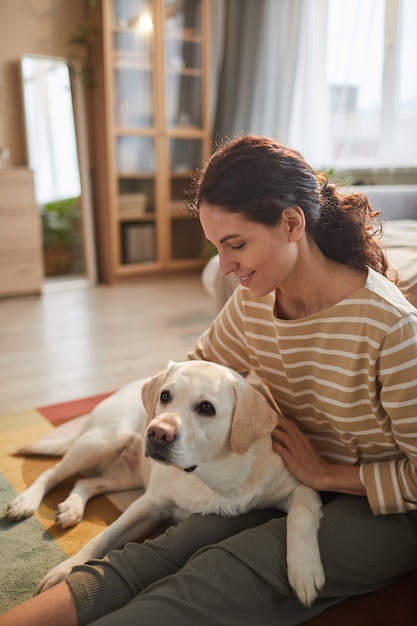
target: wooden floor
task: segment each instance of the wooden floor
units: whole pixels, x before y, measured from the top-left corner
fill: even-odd
[[[0,299],[0,414],[72,400],[113,390],[136,378],[154,374],[164,368],[168,360],[182,360],[193,346],[196,339],[214,318],[214,305],[202,287],[199,274],[167,276],[166,278],[146,277],[134,284],[76,289],[48,292],[39,297],[35,296]]]

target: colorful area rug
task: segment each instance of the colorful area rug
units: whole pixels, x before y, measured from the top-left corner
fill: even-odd
[[[23,411],[0,417],[0,557],[1,561],[0,574],[0,613],[32,596],[41,578],[56,564],[75,553],[87,542],[118,517],[121,509],[125,508],[127,502],[123,499],[116,505],[117,500],[104,496],[95,497],[88,503],[84,520],[79,525],[67,530],[59,530],[55,524],[55,511],[57,504],[63,500],[69,492],[76,477],[64,482],[46,497],[36,515],[20,522],[11,523],[5,514],[7,505],[14,495],[24,490],[42,472],[56,463],[58,459],[39,457],[19,457],[11,455],[10,451],[14,448],[34,441],[53,431],[55,427],[71,420],[90,411],[101,400],[109,393],[91,398],[37,409]]]
[[[16,457],[10,454],[10,449],[29,443],[54,432],[54,428],[66,423],[68,427],[76,426],[78,417],[88,412],[109,393],[92,398],[20,412],[0,417],[0,614],[32,596],[41,578],[55,565],[75,553],[88,541],[116,519],[122,510],[138,495],[137,491],[95,497],[88,503],[84,519],[79,525],[67,530],[59,530],[55,525],[55,511],[57,504],[67,496],[76,477],[63,483],[46,497],[36,515],[20,522],[11,523],[5,515],[7,505],[14,495],[28,487],[40,473],[56,463],[57,459],[38,457]],[[307,622],[308,626],[351,626],[414,626],[417,622],[417,571],[376,592],[349,599],[331,608],[323,614]]]

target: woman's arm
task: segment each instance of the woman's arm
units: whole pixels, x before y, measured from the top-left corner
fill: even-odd
[[[58,624],[65,624],[65,626],[79,626],[78,614],[74,598],[69,586],[64,582],[63,582],[30,599],[0,616],[0,626],[55,626]]]
[[[318,454],[310,442],[300,430],[295,423],[288,419],[280,416],[279,423],[272,432],[273,450],[282,457],[289,470],[304,484],[318,491],[332,491],[354,495],[366,496],[366,490],[359,478],[359,467],[352,465],[335,465],[328,462]]]

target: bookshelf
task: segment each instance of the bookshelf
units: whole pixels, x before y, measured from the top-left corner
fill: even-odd
[[[104,238],[109,258],[104,278],[112,283],[120,277],[144,273],[197,268],[204,264],[204,239],[198,219],[188,209],[189,190],[193,177],[209,155],[211,141],[208,110],[209,0],[103,0],[103,46],[106,143],[106,194]]]

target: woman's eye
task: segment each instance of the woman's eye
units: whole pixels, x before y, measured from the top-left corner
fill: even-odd
[[[232,245],[231,248],[233,250],[237,250],[242,249],[245,245],[245,243],[240,243],[242,244]]]
[[[171,395],[169,391],[166,390],[162,390],[160,394],[160,402],[163,404],[167,404],[171,399]]]

